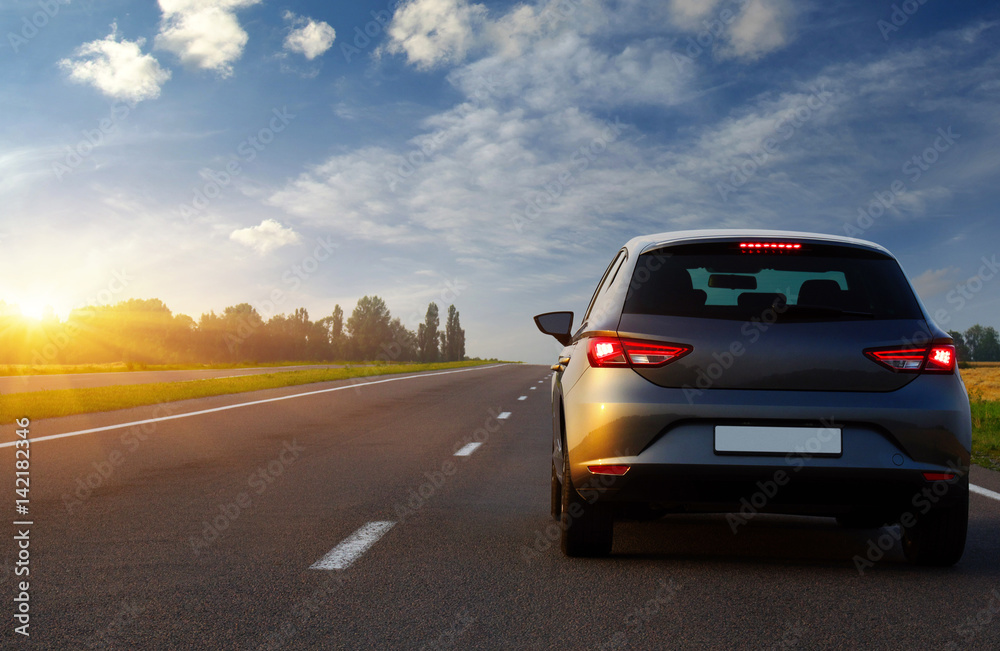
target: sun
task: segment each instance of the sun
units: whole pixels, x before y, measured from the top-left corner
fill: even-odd
[[[51,302],[44,299],[34,299],[21,302],[19,306],[20,311],[23,316],[29,319],[40,321],[46,318],[51,318],[54,314],[54,309]]]

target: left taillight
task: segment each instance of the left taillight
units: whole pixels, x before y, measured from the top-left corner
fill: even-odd
[[[936,344],[928,346],[891,347],[865,350],[865,354],[874,361],[896,372],[911,373],[953,373],[956,366],[956,359],[955,346],[948,344]]]
[[[693,348],[688,345],[602,336],[590,338],[588,342],[588,358],[592,367],[635,367],[646,368],[663,366],[691,352]]]

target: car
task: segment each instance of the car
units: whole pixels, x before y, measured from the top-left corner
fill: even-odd
[[[554,311],[533,317],[538,328],[563,345],[551,377],[552,433],[551,511],[561,525],[561,547],[566,556],[601,556],[611,553],[615,519],[654,517],[668,513],[721,513],[735,532],[758,513],[832,517],[845,527],[875,528],[894,524],[906,558],[914,564],[945,566],[958,562],[964,551],[968,521],[971,420],[968,396],[958,368],[953,338],[933,322],[894,256],[880,245],[859,239],[812,233],[763,230],[695,230],[634,237],[619,250],[604,273],[575,332],[572,311]]]

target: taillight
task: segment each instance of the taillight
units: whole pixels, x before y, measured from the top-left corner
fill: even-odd
[[[594,337],[589,340],[588,347],[588,356],[591,366],[596,367],[605,367],[628,366],[628,361],[625,355],[621,341],[616,337]]]
[[[617,337],[592,337],[588,344],[588,358],[592,367],[622,367],[629,366],[646,368],[662,366],[691,352],[693,347],[685,345],[629,339],[621,339]]]
[[[740,242],[739,246],[742,251],[761,251],[766,250],[770,251],[775,250],[799,250],[803,247],[800,243],[778,242]]]
[[[945,345],[938,344],[929,346],[891,347],[865,350],[865,354],[871,359],[897,372],[920,373],[953,373],[956,365],[955,347],[949,344]]]
[[[951,481],[955,479],[956,475],[953,473],[925,472],[924,471],[923,476],[926,481]]]
[[[589,472],[593,474],[605,475],[622,476],[629,472],[630,466],[621,464],[608,464],[606,465],[589,465],[588,468]]]

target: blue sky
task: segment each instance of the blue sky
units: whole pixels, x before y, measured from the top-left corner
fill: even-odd
[[[897,254],[924,301],[947,330],[1000,323],[1000,276],[988,262],[1000,259],[1000,7],[993,3],[748,0],[470,2],[466,0],[331,3],[260,0],[162,0],[158,3],[1,0],[0,78],[0,297],[35,313],[47,303],[63,314],[77,304],[155,297],[192,316],[249,301],[265,316],[305,306],[314,320],[330,314],[336,302],[349,312],[362,294],[377,294],[413,329],[430,301],[459,308],[470,354],[549,363],[559,344],[535,331],[531,315],[557,309],[583,310],[600,275],[620,245],[636,234],[709,227],[779,228],[853,235],[881,243]]]

